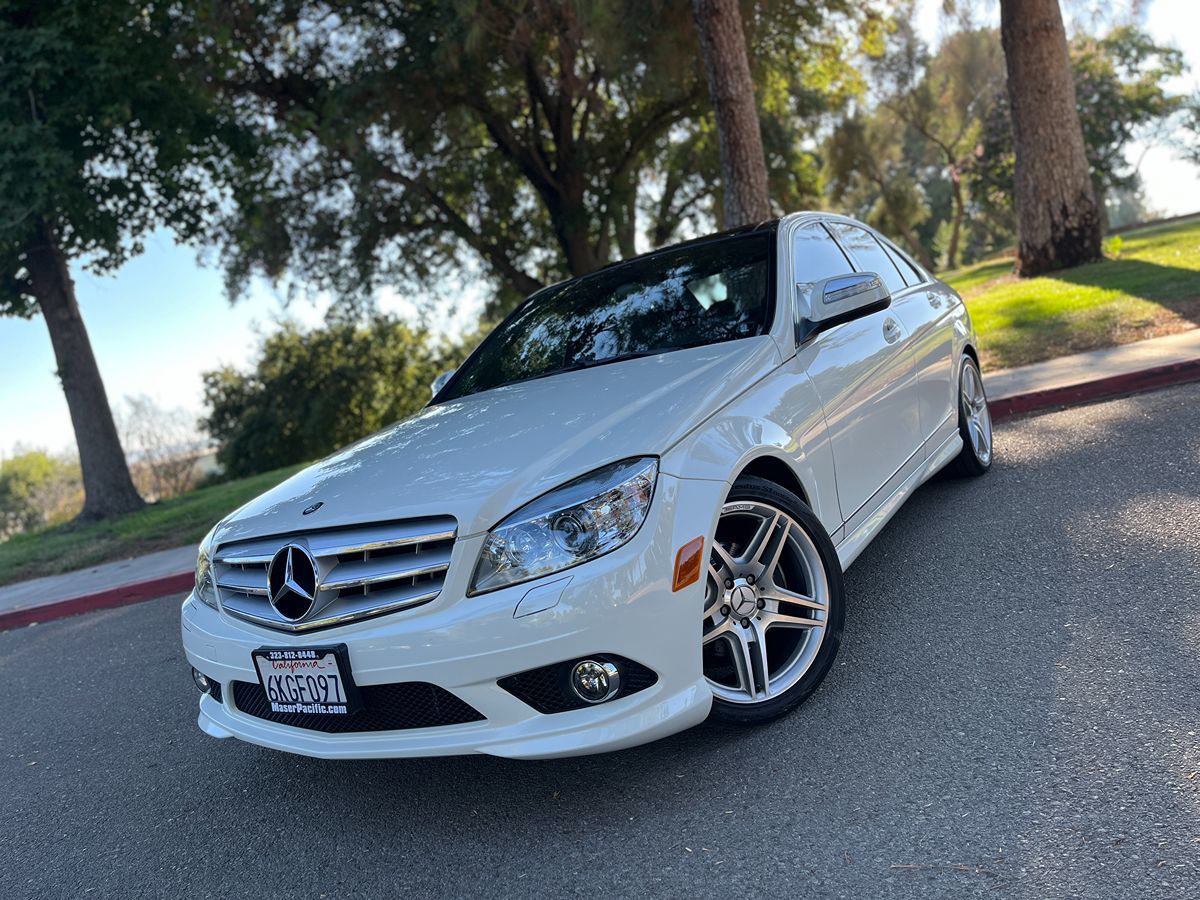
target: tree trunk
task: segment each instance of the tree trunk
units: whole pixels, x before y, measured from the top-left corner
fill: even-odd
[[[1093,193],[1079,120],[1065,32],[1058,0],[1001,0],[1001,35],[1006,61],[1015,153],[1015,196],[1018,215],[1018,241],[1017,274],[1030,276],[1095,260],[1100,257],[1100,218]]]
[[[574,170],[560,175],[563,184],[558,192],[543,196],[554,232],[571,276],[588,274],[608,262],[606,251],[603,259],[599,258],[593,245],[590,230],[592,219],[587,206],[582,172]]]
[[[631,177],[614,198],[615,208],[613,218],[613,231],[620,257],[625,260],[637,255],[636,245],[637,225],[637,184],[635,178]]]
[[[962,226],[965,215],[965,202],[960,173],[957,167],[952,164],[950,170],[952,186],[952,198],[953,204],[952,227],[949,245],[947,250],[946,269],[953,269],[957,267],[960,253]]]
[[[51,227],[43,220],[39,224],[37,236],[26,245],[25,262],[37,301],[48,328],[57,363],[57,370],[67,401],[78,448],[85,494],[85,502],[80,518],[90,520],[113,516],[137,510],[144,505],[133,484],[119,439],[100,374],[75,296],[73,283]]]
[[[707,80],[716,118],[724,194],[724,226],[731,227],[763,221],[771,217],[768,195],[766,164],[738,0],[693,0],[693,8]]]
[[[924,268],[931,273],[936,273],[936,266],[929,251],[919,239],[913,229],[899,217],[892,217],[897,223],[897,229],[912,253]]]
[[[1110,229],[1110,225],[1108,209],[1106,201],[1106,188],[1101,184],[1093,183],[1093,189],[1096,203],[1100,219],[1100,231],[1102,239],[1107,236]]]

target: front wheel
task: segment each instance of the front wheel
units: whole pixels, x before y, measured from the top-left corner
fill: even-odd
[[[812,511],[795,495],[764,479],[749,476],[733,486],[724,505],[712,549],[706,587],[703,636],[703,669],[714,696],[713,717],[726,722],[748,725],[769,721],[792,710],[816,690],[836,658],[844,620],[844,590],[841,566],[831,540]]]

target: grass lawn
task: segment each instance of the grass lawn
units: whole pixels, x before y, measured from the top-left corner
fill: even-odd
[[[213,525],[228,513],[302,468],[293,466],[200,489],[147,507],[141,511],[115,520],[76,527],[64,526],[16,536],[0,543],[0,585],[30,578],[61,573],[115,560],[198,542]]]
[[[984,262],[941,275],[963,296],[979,334],[983,369],[998,369],[1027,364],[1067,354],[1141,340],[1200,326],[1200,216],[1120,234],[1121,245],[1118,257],[1060,272],[1051,276],[1022,280],[1013,276],[1011,260]]]

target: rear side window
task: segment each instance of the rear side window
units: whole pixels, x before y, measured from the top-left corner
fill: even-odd
[[[829,227],[854,257],[862,272],[875,272],[881,277],[891,293],[895,294],[907,288],[905,282],[896,266],[880,244],[873,236],[859,227],[843,223],[833,222]]]
[[[926,279],[908,259],[908,258],[889,243],[882,242],[885,250],[890,258],[900,271],[906,282],[911,286],[923,283]]]
[[[825,278],[852,273],[853,269],[845,254],[820,223],[811,223],[796,230],[793,243],[794,282],[799,283],[812,283]]]

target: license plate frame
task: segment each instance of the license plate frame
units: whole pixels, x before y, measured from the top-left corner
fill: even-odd
[[[346,717],[362,709],[361,695],[352,675],[347,645],[338,645],[303,647],[261,647],[251,652],[254,667],[271,712],[323,719]],[[340,695],[332,696],[333,685],[328,679],[335,674],[341,690]],[[336,672],[327,665],[331,655]]]

